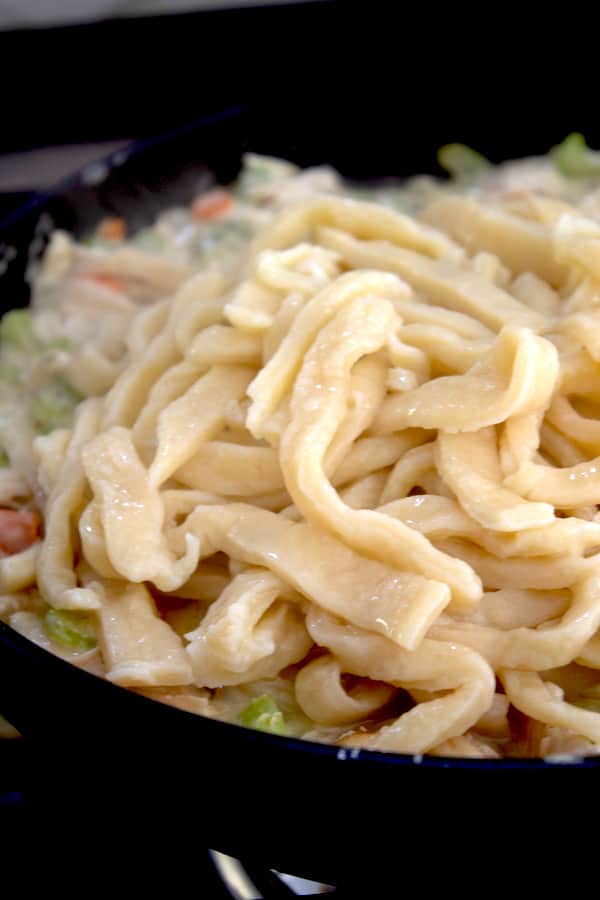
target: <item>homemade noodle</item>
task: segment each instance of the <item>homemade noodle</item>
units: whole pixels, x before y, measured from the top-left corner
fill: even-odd
[[[239,188],[236,200],[218,189],[197,200],[191,211],[173,211],[133,240],[105,229],[87,247],[56,231],[35,282],[31,332],[39,357],[1,394],[0,439],[10,463],[0,471],[0,503],[6,511],[41,515],[42,535],[6,548],[0,563],[0,614],[15,629],[80,666],[151,697],[205,715],[316,740],[400,753],[487,757],[599,752],[600,730],[600,193],[571,187],[547,160],[492,169],[474,183],[417,181],[397,193],[374,190],[368,202],[348,195],[330,170],[299,172],[281,162],[251,159],[249,170],[270,172]],[[45,421],[39,399],[50,383],[56,390],[46,407],[71,390],[71,412]],[[6,367],[14,338],[6,327],[0,338]]]

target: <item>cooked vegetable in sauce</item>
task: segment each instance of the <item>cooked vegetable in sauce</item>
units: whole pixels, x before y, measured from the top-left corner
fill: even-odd
[[[203,190],[135,234],[120,217],[109,217],[80,242],[57,230],[34,279],[32,307],[6,313],[0,325],[0,616],[19,632],[78,666],[178,707],[271,734],[397,752],[490,758],[597,753],[600,748],[600,568],[600,316],[600,154],[574,132],[546,156],[494,165],[478,152],[456,142],[440,148],[438,160],[449,176],[353,186],[327,166],[301,171],[286,161],[248,155],[236,184]]]

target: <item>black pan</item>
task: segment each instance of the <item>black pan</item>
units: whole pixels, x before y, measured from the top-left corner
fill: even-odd
[[[569,825],[582,799],[593,794],[600,757],[551,763],[540,760],[455,760],[349,750],[260,733],[186,713],[134,694],[80,670],[47,653],[0,623],[0,711],[24,734],[28,776],[25,787],[47,827],[40,832],[47,843],[56,832],[56,817],[68,811],[69,840],[95,847],[102,833],[114,852],[142,839],[154,865],[193,866],[193,851],[208,846],[261,861],[270,866],[332,883],[356,885],[377,878],[404,890],[418,871],[418,889],[475,887],[474,861],[487,869],[481,889],[503,879],[509,888],[518,864],[532,865],[532,845],[541,840],[544,859],[556,845],[563,860],[576,846],[579,859],[585,843],[578,829]],[[124,216],[132,229],[149,223],[161,209],[187,199],[209,176],[226,183],[236,176],[243,150],[256,143],[256,121],[239,108],[112,157],[99,167],[87,168],[52,193],[40,197],[0,227],[0,240],[8,266],[0,278],[4,308],[28,302],[26,270],[31,258],[42,250],[49,227],[63,226],[82,236],[107,212]],[[553,867],[538,858],[536,876],[538,889]],[[297,146],[287,153],[292,158],[300,156]]]

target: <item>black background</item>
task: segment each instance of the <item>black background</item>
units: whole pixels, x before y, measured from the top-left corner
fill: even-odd
[[[595,19],[562,7],[560,17],[548,7],[489,5],[468,8],[455,4],[438,9],[433,3],[326,1],[112,21],[69,27],[0,33],[0,75],[3,88],[0,153],[44,145],[158,134],[232,104],[249,103],[263,118],[261,133],[270,152],[297,142],[299,161],[312,162],[328,159],[349,174],[401,174],[434,167],[436,147],[453,139],[475,145],[493,159],[544,151],[571,130],[583,130],[592,142],[600,135],[595,97],[598,81]],[[339,131],[347,138],[340,150]]]
[[[577,8],[528,10],[504,4],[463,9],[457,4],[440,11],[433,4],[324,2],[99,23],[65,28],[0,33],[0,83],[2,87],[0,153],[34,147],[160,134],[231,105],[248,104],[257,122],[255,148],[276,154],[291,148],[299,163],[331,162],[346,174],[364,176],[434,170],[436,147],[455,139],[473,145],[494,160],[545,151],[572,130],[584,131],[591,144],[600,145],[600,127],[597,104],[598,69],[595,22]],[[80,770],[80,805],[55,811],[55,833],[43,832],[19,804],[18,792],[31,765],[51,779],[73,778],[68,760],[60,771],[30,748],[27,761],[15,744],[0,748],[0,789],[6,805],[0,808],[0,845],[4,853],[2,884],[35,872],[47,888],[88,890],[102,875],[102,862],[115,852],[109,829],[94,832],[93,770],[87,782]],[[148,859],[168,869],[161,854],[163,822],[150,825],[129,856],[134,876],[138,859],[140,883],[149,881]],[[61,821],[82,822],[78,863],[61,844]],[[203,872],[204,851],[200,846],[195,859],[172,859],[172,874]],[[52,846],[52,856],[36,871],[42,846]],[[217,897],[211,890],[196,880],[199,896]],[[356,828],[346,832],[350,853]],[[410,865],[399,854],[398,867]],[[206,776],[198,759],[198,777]],[[86,851],[86,828],[91,838]]]

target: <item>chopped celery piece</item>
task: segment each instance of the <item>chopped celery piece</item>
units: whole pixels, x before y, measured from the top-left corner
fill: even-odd
[[[373,189],[359,185],[346,185],[345,194],[355,200],[362,202],[371,202],[379,200],[379,197],[374,196],[375,192]]]
[[[271,176],[267,167],[261,167],[257,166],[250,170],[244,170],[235,183],[234,188],[234,193],[238,198],[243,199],[247,198],[250,193],[259,185],[266,183],[271,180]]]
[[[247,240],[252,234],[253,229],[248,222],[236,220],[229,220],[224,222],[219,222],[209,225],[205,231],[203,236],[214,242],[230,239],[241,240]]]
[[[274,172],[271,166],[265,161],[253,159],[246,159],[243,169],[235,183],[235,189],[243,193],[259,184],[273,180]]]
[[[588,709],[592,712],[600,712],[600,697],[580,697],[576,700],[573,700],[573,706],[578,706],[582,709]]]
[[[249,153],[244,156],[244,166],[234,185],[234,192],[239,198],[244,198],[251,194],[257,187],[270,182],[280,182],[290,177],[299,171],[295,165],[277,158]]]
[[[164,249],[165,239],[159,234],[155,228],[147,228],[140,231],[132,237],[132,242],[136,247],[149,253],[157,253]]]
[[[241,711],[238,717],[238,722],[242,725],[262,731],[281,735],[286,733],[286,727],[283,715],[277,706],[270,694],[263,694],[256,698],[246,707]]]
[[[591,150],[588,146],[584,136],[580,133],[571,133],[553,150],[553,155],[556,166],[560,173],[566,176],[600,176],[600,152]]]
[[[211,223],[198,234],[190,244],[191,252],[201,258],[207,257],[205,255],[221,251],[227,253],[238,249],[240,245],[249,240],[253,233],[252,226],[246,221],[230,221]]]
[[[74,410],[83,398],[68,382],[61,378],[56,378],[44,387],[33,397],[30,409],[37,428],[43,433],[47,433],[57,428],[67,426],[71,423]]]
[[[44,617],[44,628],[48,636],[53,640],[73,650],[80,651],[92,650],[97,644],[95,628],[90,618],[80,614],[68,611],[50,608]]]
[[[34,334],[31,314],[28,310],[20,309],[10,311],[3,316],[0,322],[0,344],[5,345],[9,345],[13,348],[29,352],[36,352],[40,350],[41,346],[41,342]]]
[[[8,455],[4,449],[0,449],[0,468],[4,468],[10,466],[10,460]]]
[[[491,167],[491,163],[480,153],[463,144],[457,143],[453,143],[442,146],[438,151],[437,156],[438,163],[454,178],[474,177],[484,172]]]
[[[66,351],[72,349],[73,345],[72,341],[68,338],[63,336],[49,341],[45,343],[45,349],[50,350],[61,350]]]
[[[600,698],[593,698],[581,697],[576,700],[572,701],[574,705],[583,709],[596,712],[600,712]]]
[[[21,370],[16,364],[1,359],[0,364],[0,382],[4,382],[13,385],[19,383]]]

